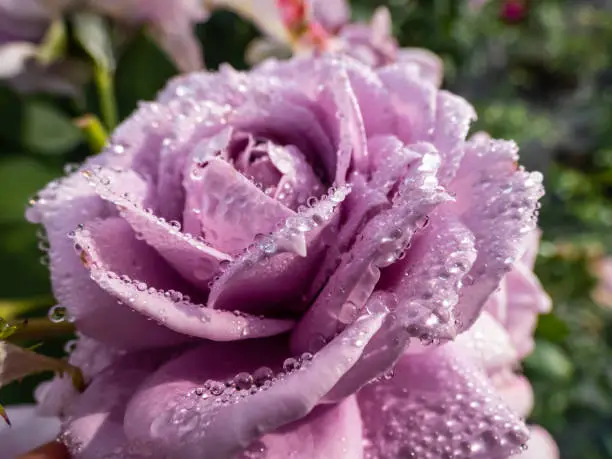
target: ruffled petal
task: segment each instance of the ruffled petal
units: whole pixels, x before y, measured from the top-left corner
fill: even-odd
[[[186,207],[191,210],[197,209],[202,232],[206,241],[219,250],[228,253],[239,253],[252,243],[257,235],[271,233],[278,224],[295,215],[293,211],[278,201],[267,195],[244,176],[235,170],[233,166],[219,158],[209,158],[202,167],[198,167],[185,182],[187,193]]]
[[[554,440],[547,431],[538,426],[531,426],[531,436],[529,441],[528,441],[526,450],[522,453],[512,457],[512,459],[559,459],[560,455],[559,450]]]
[[[168,222],[145,209],[147,184],[134,171],[124,170],[100,169],[98,170],[88,170],[84,172],[96,192],[104,199],[115,204],[120,211],[122,216],[131,226],[139,237],[156,250],[180,273],[188,280],[197,285],[207,287],[208,282],[219,269],[219,262],[224,261],[230,261],[232,257],[209,246],[201,240],[180,231],[180,224],[173,222]]]
[[[248,343],[235,343],[220,346],[209,342],[171,362],[156,373],[130,402],[125,419],[126,432],[131,441],[150,443],[158,450],[172,456],[188,459],[205,457],[209,459],[225,459],[239,452],[263,435],[306,416],[337,381],[360,357],[364,346],[378,330],[384,318],[384,314],[364,315],[315,355],[301,361],[298,368],[293,364],[283,372],[263,385],[254,385],[252,377],[237,372],[250,371],[255,378],[258,365],[278,365],[278,358],[285,348],[281,343],[258,340]],[[206,379],[225,380],[229,378],[238,387],[251,387],[243,390],[231,389],[212,381],[205,385]]]
[[[447,455],[458,459],[504,457],[517,451],[528,439],[528,429],[515,415],[502,404],[484,373],[472,364],[469,356],[464,355],[460,348],[449,344],[415,355],[405,355],[394,368],[395,374],[392,379],[365,386],[358,394],[367,441],[366,456],[381,459],[395,459],[399,457],[443,457]]]
[[[134,445],[128,448],[124,431],[123,419],[128,402],[140,384],[149,376],[166,360],[173,354],[167,350],[162,352],[132,354],[125,357],[98,375],[86,390],[70,408],[66,422],[62,429],[61,440],[65,443],[74,459],[133,459],[151,457],[145,453],[144,445]]]
[[[28,211],[27,216],[30,221],[43,224],[46,230],[50,248],[49,255],[51,275],[54,294],[61,305],[66,307],[81,333],[118,348],[129,349],[138,349],[168,345],[182,341],[181,337],[169,330],[156,324],[118,304],[115,298],[105,292],[91,279],[90,275],[74,252],[73,246],[74,242],[67,235],[79,225],[93,219],[109,215],[110,210],[103,200],[98,197],[81,174],[77,173],[57,183],[53,183],[40,193],[37,203]]]
[[[221,341],[228,341],[274,335],[285,332],[292,327],[293,322],[288,320],[266,319],[249,315],[211,309],[201,305],[192,303],[186,292],[190,293],[187,284],[183,283],[170,271],[163,271],[164,261],[146,243],[137,240],[131,228],[124,220],[117,218],[94,223],[76,232],[74,239],[82,253],[82,257],[94,280],[103,289],[130,308],[159,323],[170,329],[185,335]],[[112,241],[108,241],[108,236],[112,237]],[[117,244],[122,244],[120,251]]]
[[[458,309],[461,316],[461,330],[469,328],[477,318],[488,297],[492,294],[522,251],[524,237],[534,229],[538,199],[543,195],[542,178],[540,172],[528,173],[521,169],[516,169],[517,146],[512,142],[483,139],[470,142],[466,148],[465,155],[458,173],[450,188],[456,195],[456,201],[452,206],[448,206],[450,212],[456,213],[462,221],[475,235],[478,256],[471,270],[464,280],[464,285],[461,292],[461,299]],[[481,204],[474,206],[475,201]]]
[[[515,374],[507,369],[491,375],[491,380],[497,392],[512,411],[519,416],[525,418],[531,413],[534,403],[534,396],[533,389],[529,381],[526,377]]]
[[[420,78],[439,88],[442,83],[444,73],[443,62],[441,58],[427,49],[421,48],[403,48],[398,51],[397,60],[402,63],[408,64],[415,67]]]
[[[507,288],[506,320],[505,326],[520,357],[524,357],[532,351],[534,346],[533,335],[537,322],[538,314],[550,312],[552,305],[551,299],[544,290],[534,273],[521,263],[516,263],[511,271],[505,277]]]
[[[289,457],[293,459],[331,458],[338,459],[361,459],[363,455],[361,418],[358,405],[355,397],[351,397],[342,402],[334,405],[318,406],[309,414],[301,420],[286,426],[255,441],[239,458],[244,459],[284,459]]]
[[[519,357],[508,333],[500,323],[490,314],[485,311],[481,313],[477,321],[473,324],[471,328],[458,336],[455,341],[456,344],[464,347],[471,353],[474,360],[487,372],[494,372],[506,367],[510,367],[519,361]]]
[[[348,194],[349,188],[330,189],[327,195],[310,207],[303,210],[294,218],[288,219],[280,229],[269,235],[261,238],[232,263],[227,268],[212,286],[208,306],[223,309],[234,309],[252,312],[288,312],[302,309],[306,298],[302,298],[307,291],[321,259],[336,218],[336,209]]]
[[[0,422],[0,440],[2,457],[8,459],[16,457],[55,439],[60,431],[60,420],[54,417],[42,417],[37,414],[35,405],[15,405],[6,407],[7,414],[12,426],[8,426],[4,421]]]
[[[330,277],[316,300],[299,323],[293,335],[294,349],[309,350],[309,344],[315,336],[321,336],[326,339],[333,337],[337,331],[357,317],[380,279],[380,269],[394,263],[401,255],[430,212],[439,204],[450,199],[443,189],[438,186],[436,175],[439,159],[434,152],[428,152],[406,172],[393,199],[391,208],[383,211],[370,220],[358,236],[353,246],[342,258],[338,267]]]

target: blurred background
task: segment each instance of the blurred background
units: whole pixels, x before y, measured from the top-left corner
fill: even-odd
[[[612,251],[612,0],[353,0],[353,18],[368,20],[376,6],[385,5],[391,10],[394,31],[402,46],[427,47],[445,59],[445,87],[471,100],[480,116],[473,130],[484,129],[496,137],[515,139],[521,147],[523,165],[544,172],[547,189],[540,216],[543,239],[536,270],[554,302],[554,312],[539,319],[536,350],[524,363],[523,371],[533,382],[537,399],[532,421],[546,427],[557,439],[564,459],[612,459],[612,261],[605,263]],[[69,323],[52,329],[58,336],[49,339],[44,322],[53,303],[44,253],[45,241],[24,218],[24,210],[30,197],[50,180],[61,175],[90,154],[91,132],[86,136],[74,120],[88,113],[103,115],[104,107],[98,104],[95,79],[83,72],[83,88],[60,95],[40,92],[24,93],[0,81],[0,316],[7,319],[30,317],[32,325],[21,339],[46,354],[62,356],[71,331]],[[136,30],[119,40],[114,69],[114,91],[120,120],[131,113],[139,100],[149,100],[178,69],[145,32]],[[237,68],[247,68],[244,58],[246,46],[258,33],[256,28],[229,12],[218,11],[204,24],[197,24],[197,34],[204,46],[207,67],[213,69],[226,60]],[[41,378],[32,377],[0,389],[0,403],[7,405],[32,401],[32,390]],[[88,47],[69,49],[71,55],[87,54]]]

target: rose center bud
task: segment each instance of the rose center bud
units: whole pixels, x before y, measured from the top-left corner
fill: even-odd
[[[213,138],[203,140],[194,149],[190,173],[186,180],[186,207],[184,213],[184,228],[186,232],[201,236],[216,249],[235,255],[242,252],[259,237],[273,232],[279,224],[296,215],[298,207],[307,203],[309,198],[321,196],[325,192],[324,178],[318,176],[301,151],[295,145],[283,145],[261,136],[228,128]]]

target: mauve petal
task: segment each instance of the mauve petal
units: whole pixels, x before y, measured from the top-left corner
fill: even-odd
[[[5,408],[11,422],[11,426],[6,425],[3,419],[0,425],[0,441],[1,449],[0,453],[2,458],[7,459],[16,458],[20,455],[25,453],[55,439],[60,431],[60,419],[53,417],[42,417],[37,414],[35,405],[10,405]]]
[[[297,217],[287,220],[281,228],[268,236],[264,236],[231,264],[212,285],[208,303],[209,307],[257,312],[284,312],[303,309],[304,295],[309,287],[323,255],[337,216],[336,209],[348,193],[348,189],[341,188],[328,191],[327,198],[322,199],[312,206],[298,213]],[[307,245],[302,244],[305,236]]]
[[[462,280],[472,266],[477,255],[474,244],[474,238],[471,232],[453,216],[434,212],[429,219],[429,226],[415,239],[404,260],[388,268],[389,273],[388,286],[383,283],[380,288],[385,287],[396,295],[399,301],[395,311],[400,323],[408,329],[409,334],[425,341],[454,339],[456,332],[456,308],[459,301],[459,291]]]
[[[166,350],[162,352],[137,353],[126,356],[96,377],[91,384],[70,408],[67,419],[62,428],[61,439],[68,447],[74,459],[112,459],[127,458],[132,459],[150,457],[150,455],[140,454],[127,448],[126,437],[124,431],[124,416],[128,402],[142,382],[173,354]]]
[[[335,184],[344,184],[349,167],[360,172],[368,170],[368,155],[366,133],[360,105],[352,86],[344,61],[330,61],[331,65],[326,69],[326,85],[320,95],[318,103],[322,105],[328,117],[329,125],[333,127],[333,133],[337,150],[337,157],[335,179]]]
[[[314,19],[319,23],[328,31],[332,32],[339,29],[350,20],[350,6],[346,0],[312,0],[312,14]]]
[[[458,336],[454,342],[458,345],[463,346],[471,353],[474,360],[487,372],[494,372],[503,368],[512,366],[518,362],[519,358],[508,333],[500,323],[492,316],[488,312],[483,311],[476,322],[466,331]]]
[[[522,168],[516,169],[517,147],[513,142],[488,140],[470,142],[465,151],[465,155],[456,178],[449,189],[456,194],[456,201],[452,206],[448,206],[449,211],[457,214],[461,220],[475,235],[478,256],[469,274],[465,279],[458,310],[461,316],[461,331],[469,328],[477,318],[487,299],[494,291],[503,277],[520,254],[524,237],[534,229],[535,214],[539,199],[543,193],[541,184],[542,176],[538,173],[527,173]],[[473,202],[480,202],[479,206],[474,206]]]
[[[77,173],[49,186],[39,194],[40,200],[28,211],[27,216],[30,221],[44,224],[50,246],[49,257],[52,283],[54,294],[61,305],[67,308],[70,315],[74,320],[80,332],[115,347],[127,349],[140,349],[174,344],[182,340],[181,336],[148,320],[144,317],[118,304],[115,298],[103,291],[92,279],[73,249],[74,242],[68,237],[68,233],[84,222],[111,214],[104,201],[98,197],[81,174]]]
[[[554,440],[547,431],[538,426],[530,426],[531,434],[530,440],[528,442],[526,451],[511,458],[512,459],[559,459],[560,455],[559,450]]]
[[[342,402],[334,405],[318,406],[310,413],[299,421],[287,425],[267,435],[256,441],[243,453],[238,458],[243,459],[310,459],[317,458],[350,459],[361,459],[363,455],[361,418],[358,405],[355,397],[350,397]]]
[[[397,60],[404,64],[409,64],[416,67],[420,78],[429,82],[435,86],[440,88],[444,74],[443,62],[441,58],[427,49],[421,48],[402,48],[398,51]]]
[[[526,267],[530,270],[533,270],[536,260],[538,253],[542,233],[540,229],[536,229],[536,230],[532,232],[525,238],[524,245],[524,251],[521,257],[521,261],[525,267]]]
[[[125,419],[126,432],[131,441],[154,444],[157,450],[173,457],[191,458],[225,459],[247,447],[256,439],[285,425],[305,417],[346,371],[352,367],[359,358],[364,346],[379,328],[384,318],[384,313],[363,316],[321,350],[310,360],[303,361],[300,369],[287,373],[255,392],[237,393],[227,397],[225,402],[219,403],[216,396],[204,390],[206,397],[197,395],[195,388],[209,378],[224,380],[242,371],[253,371],[261,365],[279,361],[282,345],[261,340],[245,343],[226,344],[221,347],[212,343],[207,343],[175,360],[157,372],[130,402]],[[221,352],[224,359],[218,358]]]
[[[435,153],[429,152],[421,157],[420,164],[416,161],[402,179],[390,209],[381,212],[369,221],[363,230],[359,233],[353,246],[343,257],[338,267],[330,277],[318,297],[299,323],[293,335],[293,344],[296,349],[309,350],[309,344],[315,335],[328,339],[357,316],[375,287],[380,277],[380,268],[388,266],[393,263],[409,243],[426,216],[439,204],[450,199],[443,189],[438,186],[436,175],[439,159]]]
[[[345,375],[326,399],[337,400],[353,392],[391,368],[403,352],[410,338],[417,337],[423,342],[428,341],[453,338],[455,331],[454,307],[458,300],[458,285],[461,278],[470,267],[476,256],[470,232],[452,217],[444,218],[437,215],[424,233],[416,237],[405,259],[385,269],[381,281],[376,287],[387,293],[375,292],[366,305],[367,310],[389,309],[393,311],[392,320],[387,321],[366,348],[360,361]],[[411,352],[423,352],[423,346],[413,343],[410,348]],[[464,269],[456,268],[460,263]]]
[[[157,251],[186,279],[206,289],[209,280],[219,269],[219,262],[224,261],[231,261],[230,256],[207,245],[204,241],[195,238],[190,234],[181,232],[178,224],[166,221],[143,208],[147,186],[139,175],[131,170],[94,169],[84,171],[90,183],[101,197],[117,206],[123,217],[143,240]]]
[[[491,379],[492,383],[495,387],[497,392],[512,411],[523,418],[527,417],[533,408],[534,400],[534,396],[533,389],[529,381],[526,377],[512,373],[511,371],[506,369],[491,375]]]
[[[507,288],[507,305],[505,326],[520,357],[524,357],[532,351],[534,346],[533,335],[537,322],[538,314],[549,312],[552,306],[551,298],[544,291],[536,275],[519,261],[505,277]]]
[[[158,322],[168,328],[185,335],[221,341],[237,340],[272,335],[285,332],[292,327],[293,322],[285,320],[264,319],[244,314],[236,314],[226,311],[215,310],[193,303],[184,295],[186,288],[177,278],[172,278],[172,272],[163,271],[163,262],[156,252],[145,243],[136,239],[130,227],[124,220],[114,219],[90,225],[76,233],[75,240],[79,245],[92,277],[106,291],[132,309]],[[105,240],[109,235],[114,239],[110,244]],[[120,251],[117,245],[119,241],[123,244]],[[123,277],[131,274],[135,279]]]
[[[378,459],[395,459],[399,457],[441,457],[445,454],[460,459],[474,458],[482,459],[500,456],[505,457],[518,449],[528,438],[528,431],[522,422],[502,404],[484,373],[472,364],[469,356],[464,355],[460,348],[451,343],[417,355],[405,355],[394,368],[394,378],[366,386],[358,394],[367,441],[366,456],[370,454]]]
[[[401,140],[407,144],[430,140],[435,128],[436,118],[437,88],[425,80],[420,80],[411,66],[398,64],[380,68],[378,72],[380,79],[388,92],[388,97],[391,101],[397,118],[395,135]]]
[[[191,210],[197,209],[202,231],[207,242],[219,250],[228,253],[240,253],[246,247],[254,242],[257,235],[271,233],[278,224],[295,215],[293,211],[266,194],[253,183],[240,173],[229,163],[218,158],[209,158],[203,166],[198,168],[196,177],[193,173],[185,181],[187,196],[186,207]]]
[[[456,174],[460,166],[463,156],[466,137],[471,124],[476,118],[476,114],[473,107],[463,98],[446,91],[438,91],[437,96],[435,125],[431,141],[434,146],[441,152],[442,158],[442,165],[440,173],[440,182],[446,187]]]

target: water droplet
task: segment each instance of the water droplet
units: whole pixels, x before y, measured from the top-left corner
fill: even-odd
[[[294,358],[287,358],[283,363],[283,370],[287,373],[289,373],[299,369],[300,367],[300,362]]]
[[[254,382],[253,376],[246,372],[241,372],[234,377],[233,381],[235,385],[238,390],[245,390],[250,389]]]
[[[268,381],[272,380],[274,376],[273,370],[268,367],[260,367],[253,373],[253,377],[254,381],[257,386],[262,386]]]
[[[67,312],[66,308],[60,305],[55,305],[49,309],[48,313],[48,317],[51,322],[56,323],[60,323],[67,319]]]

